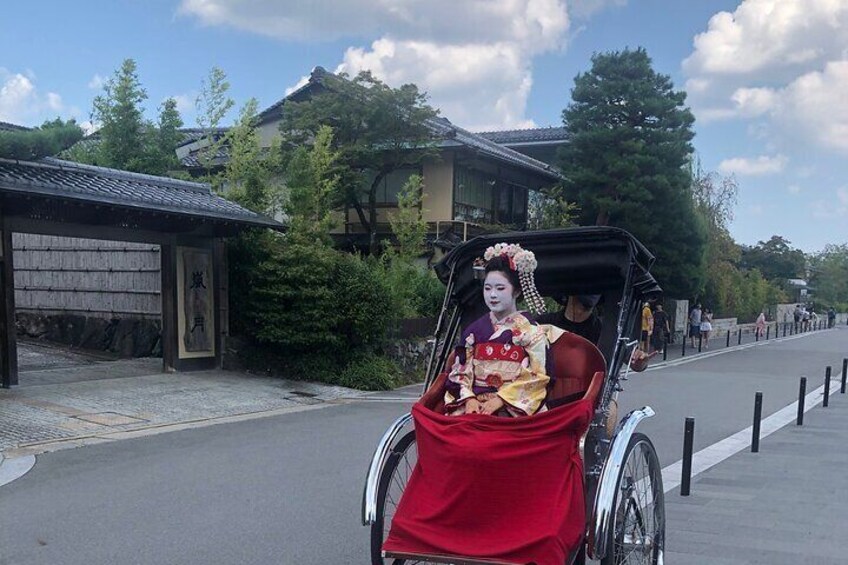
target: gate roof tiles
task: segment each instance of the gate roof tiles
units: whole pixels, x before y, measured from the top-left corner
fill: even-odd
[[[0,159],[0,193],[35,194],[135,209],[183,215],[279,229],[285,227],[281,223],[246,209],[212,192],[210,186],[206,184],[87,165],[48,157],[35,162]]]

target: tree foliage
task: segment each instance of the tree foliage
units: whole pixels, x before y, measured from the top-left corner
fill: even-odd
[[[0,158],[23,160],[34,160],[46,156],[53,156],[70,147],[83,138],[83,132],[73,119],[66,121],[57,118],[52,121],[47,121],[37,128],[19,131],[0,132]]]
[[[333,151],[337,153],[336,159],[339,187],[337,205],[354,209],[362,226],[370,236],[370,250],[375,253],[377,246],[377,188],[389,173],[402,168],[416,166],[432,152],[432,132],[426,121],[438,114],[426,102],[427,96],[411,84],[392,88],[372,76],[370,72],[363,72],[351,78],[346,75],[323,74],[322,89],[306,100],[299,102],[290,101],[283,105],[283,117],[280,128],[284,150],[292,151],[300,145],[311,144],[321,126],[330,126],[333,130]]]
[[[692,296],[702,286],[705,228],[695,210],[687,165],[693,150],[692,145],[694,117],[685,105],[685,93],[674,90],[670,77],[655,72],[646,51],[642,48],[593,55],[591,70],[576,77],[572,92],[573,102],[562,112],[567,138],[560,154],[561,169],[565,177],[564,197],[580,206],[579,223],[619,226],[629,230],[658,257],[654,272],[668,294],[674,296]]]
[[[821,252],[810,255],[811,285],[815,302],[825,307],[834,306],[840,311],[848,311],[848,244],[829,244]]]
[[[710,307],[718,317],[736,317],[742,321],[753,321],[763,310],[786,299],[779,285],[766,280],[757,268],[750,269],[740,266],[741,250],[728,231],[729,224],[732,220],[738,192],[738,184],[734,176],[721,176],[714,172],[704,172],[697,162],[692,171],[692,183],[697,210],[707,230],[707,240],[704,291],[698,298],[704,305]]]
[[[531,191],[528,200],[528,228],[533,230],[540,229],[549,229],[569,227],[577,225],[576,221],[580,212],[579,206],[575,202],[570,202],[565,198],[563,185],[559,184],[546,191]]]
[[[108,79],[103,88],[103,93],[94,98],[93,104],[92,119],[99,127],[100,140],[98,154],[100,165],[133,171],[142,171],[143,153],[138,150],[144,145],[142,140],[144,128],[144,109],[142,105],[148,96],[139,79],[136,62],[132,59],[126,59],[118,70]]]
[[[201,81],[200,92],[195,101],[197,125],[203,130],[203,137],[210,145],[200,153],[200,160],[205,169],[207,178],[212,176],[212,160],[220,148],[228,142],[224,137],[218,134],[218,130],[221,126],[223,120],[235,104],[228,94],[231,85],[227,79],[226,74],[221,68],[216,66],[211,68],[208,76]],[[214,184],[214,179],[210,179]]]
[[[323,126],[318,129],[311,149],[304,146],[297,148],[289,161],[286,171],[287,199],[284,205],[289,221],[289,237],[293,240],[326,247],[332,244],[329,232],[334,225],[333,206],[337,198],[339,179],[336,169],[337,154],[332,148],[333,131],[329,126]]]
[[[398,205],[397,210],[390,218],[390,224],[396,239],[396,253],[401,260],[412,261],[418,258],[424,252],[425,240],[428,228],[423,216],[422,202],[425,196],[423,178],[419,175],[411,175],[398,194]]]
[[[92,120],[99,129],[87,141],[76,145],[63,153],[63,157],[80,162],[124,170],[157,175],[174,174],[178,166],[175,150],[183,137],[179,130],[183,125],[175,99],[167,98],[158,108],[157,120],[153,122],[145,118],[143,104],[148,96],[139,79],[135,60],[126,59],[105,84],[102,93],[93,100]]]
[[[786,279],[795,278],[805,278],[806,258],[804,253],[799,249],[791,247],[791,242],[782,236],[774,235],[767,241],[759,241],[756,246],[742,246],[742,265],[747,268],[757,268],[767,280],[785,282]]]

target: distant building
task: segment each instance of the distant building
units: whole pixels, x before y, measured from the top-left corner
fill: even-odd
[[[394,171],[387,176],[377,195],[378,201],[377,230],[381,240],[390,234],[389,217],[397,206],[397,194],[411,174],[421,174],[425,183],[424,216],[430,227],[430,239],[440,246],[447,247],[482,233],[486,225],[501,224],[521,230],[527,228],[529,193],[551,187],[561,178],[553,162],[551,141],[534,145],[530,138],[542,138],[542,134],[531,135],[524,129],[523,142],[515,141],[516,149],[491,139],[489,134],[475,134],[452,123],[447,118],[437,117],[428,122],[436,139],[437,157],[427,160],[419,167]],[[325,88],[326,78],[335,76],[316,66],[306,84],[258,114],[255,121],[263,147],[270,147],[279,130],[284,104],[305,100]],[[177,150],[183,167],[193,174],[199,174],[206,167],[224,167],[228,158],[228,147],[218,144],[214,155],[207,157],[204,153],[212,144],[211,140],[202,138],[188,140]],[[361,246],[369,240],[353,208],[342,211],[342,224],[334,235],[341,245]],[[546,157],[550,162],[541,161],[531,156],[535,152]]]

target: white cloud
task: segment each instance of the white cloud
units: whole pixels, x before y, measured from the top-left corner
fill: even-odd
[[[100,75],[96,73],[88,83],[87,85],[89,89],[98,90],[102,89],[106,82],[106,79]]]
[[[800,186],[796,184],[792,184],[787,187],[787,191],[792,195],[796,195],[800,194],[801,190],[802,190]]]
[[[370,50],[351,48],[345,53],[344,62],[337,70],[354,74],[361,70],[368,69],[391,85],[414,82],[431,95],[431,103],[441,110],[442,115],[463,126],[482,130],[509,127],[532,127],[533,123],[523,117],[533,77],[528,62],[518,47],[513,44],[446,46],[421,42],[398,42],[381,38],[373,43]]]
[[[744,75],[750,76],[754,73],[764,73],[771,70],[825,61],[841,56],[848,37],[848,3],[838,0],[743,0],[734,12],[719,12],[710,19],[707,30],[694,38],[695,52],[683,61],[684,70],[691,75],[709,74]]]
[[[705,122],[722,120],[745,119],[762,121],[755,131],[768,131],[772,143],[785,153],[803,150],[811,144],[840,153],[848,153],[848,106],[843,102],[844,92],[848,91],[848,6],[847,0],[743,0],[734,12],[719,12],[711,18],[706,30],[695,37],[693,53],[682,62],[687,76],[688,99],[697,118]]]
[[[773,157],[769,156],[761,156],[754,158],[735,158],[724,160],[720,163],[718,169],[723,174],[737,174],[741,176],[756,176],[774,174],[782,172],[787,164],[788,160],[784,155],[778,155]]]
[[[532,60],[537,55],[564,47],[570,27],[570,19],[565,0],[407,0],[312,0],[308,2],[273,2],[269,0],[246,3],[236,0],[182,0],[179,11],[207,25],[224,25],[285,40],[328,40],[351,37],[353,44],[345,51],[338,69],[353,73],[366,69],[392,86],[413,82],[430,95],[430,103],[440,109],[443,115],[462,126],[478,129],[532,126],[525,116],[526,102],[532,83]],[[573,7],[583,18],[607,6],[622,5],[627,0],[577,0]]]
[[[176,108],[179,113],[184,116],[186,114],[193,113],[195,110],[195,101],[198,95],[188,93],[190,94],[179,94],[171,96],[176,102]]]
[[[13,73],[4,68],[0,67],[0,120],[20,125],[36,125],[47,119],[52,119],[63,113],[69,113],[72,109],[66,108],[60,95],[53,92],[41,93],[35,85],[36,78],[33,73]]]
[[[289,95],[300,88],[304,86],[308,83],[310,76],[308,75],[303,75],[297,82],[297,83],[292,86],[285,89],[285,96]]]

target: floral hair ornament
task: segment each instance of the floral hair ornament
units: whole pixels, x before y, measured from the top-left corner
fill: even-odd
[[[496,257],[506,257],[512,270],[517,272],[523,295],[531,312],[538,315],[545,312],[545,304],[535,285],[534,272],[538,264],[533,252],[522,248],[519,244],[498,243],[487,248],[482,259],[478,258],[473,265],[476,278],[485,278],[485,264]]]

